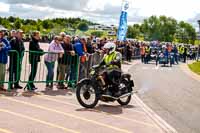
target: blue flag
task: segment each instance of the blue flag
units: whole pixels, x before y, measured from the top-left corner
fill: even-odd
[[[127,0],[124,0],[122,4],[122,9],[121,13],[119,26],[117,34],[117,39],[120,41],[125,41],[126,39],[126,35],[128,27],[127,22],[127,11],[129,7],[129,4]]]

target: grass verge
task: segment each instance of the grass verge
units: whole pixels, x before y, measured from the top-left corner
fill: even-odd
[[[188,65],[191,70],[197,74],[200,75],[200,62],[196,62],[192,64],[190,64]]]

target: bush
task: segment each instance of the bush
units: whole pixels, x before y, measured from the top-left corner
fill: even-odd
[[[104,33],[101,31],[93,31],[92,33],[91,31],[91,35],[98,37],[102,37]]]

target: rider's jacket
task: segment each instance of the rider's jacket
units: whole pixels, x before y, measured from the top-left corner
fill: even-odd
[[[179,54],[183,54],[184,52],[184,47],[182,46],[178,48],[178,50]]]
[[[146,47],[145,50],[145,52],[149,54],[150,52],[150,47]]]
[[[121,68],[121,63],[122,57],[121,53],[120,53],[116,51],[114,51],[114,52],[110,54],[106,54],[103,59],[103,62],[100,64],[105,64],[106,65],[108,69]]]

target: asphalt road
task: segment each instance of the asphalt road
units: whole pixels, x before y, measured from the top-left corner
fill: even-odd
[[[163,133],[163,129],[156,123],[147,114],[145,110],[137,99],[133,96],[131,101],[129,105],[122,107],[117,103],[105,103],[101,102],[93,109],[86,109],[80,106],[76,99],[75,94],[69,90],[59,90],[54,86],[53,90],[45,89],[45,83],[39,83],[35,84],[38,89],[35,93],[27,92],[23,90],[19,90],[10,92],[0,92],[0,133],[64,133],[68,132],[79,133],[79,132],[84,133],[133,133]],[[27,79],[30,72],[30,65],[26,62],[28,62],[28,57],[25,53],[22,69],[21,76],[22,81]],[[39,70],[38,71],[35,79],[40,79],[40,77],[45,77],[46,73],[46,69],[44,63],[42,58],[41,64],[38,66],[42,68],[45,72],[44,73]],[[48,45],[43,43],[40,45],[43,49],[47,51]],[[130,65],[127,65],[124,69],[128,70]],[[25,87],[26,83],[21,83],[19,84]],[[25,43],[26,50],[29,44]],[[6,80],[8,80],[8,72],[7,76]]]
[[[180,69],[180,66],[173,66],[172,68],[168,67],[157,67],[153,64],[138,64],[130,69],[132,74],[133,74],[137,89],[140,89],[139,96],[142,100],[146,104],[160,116],[171,125],[180,133],[200,133],[200,98],[199,100],[200,94],[200,81],[195,80]]]

